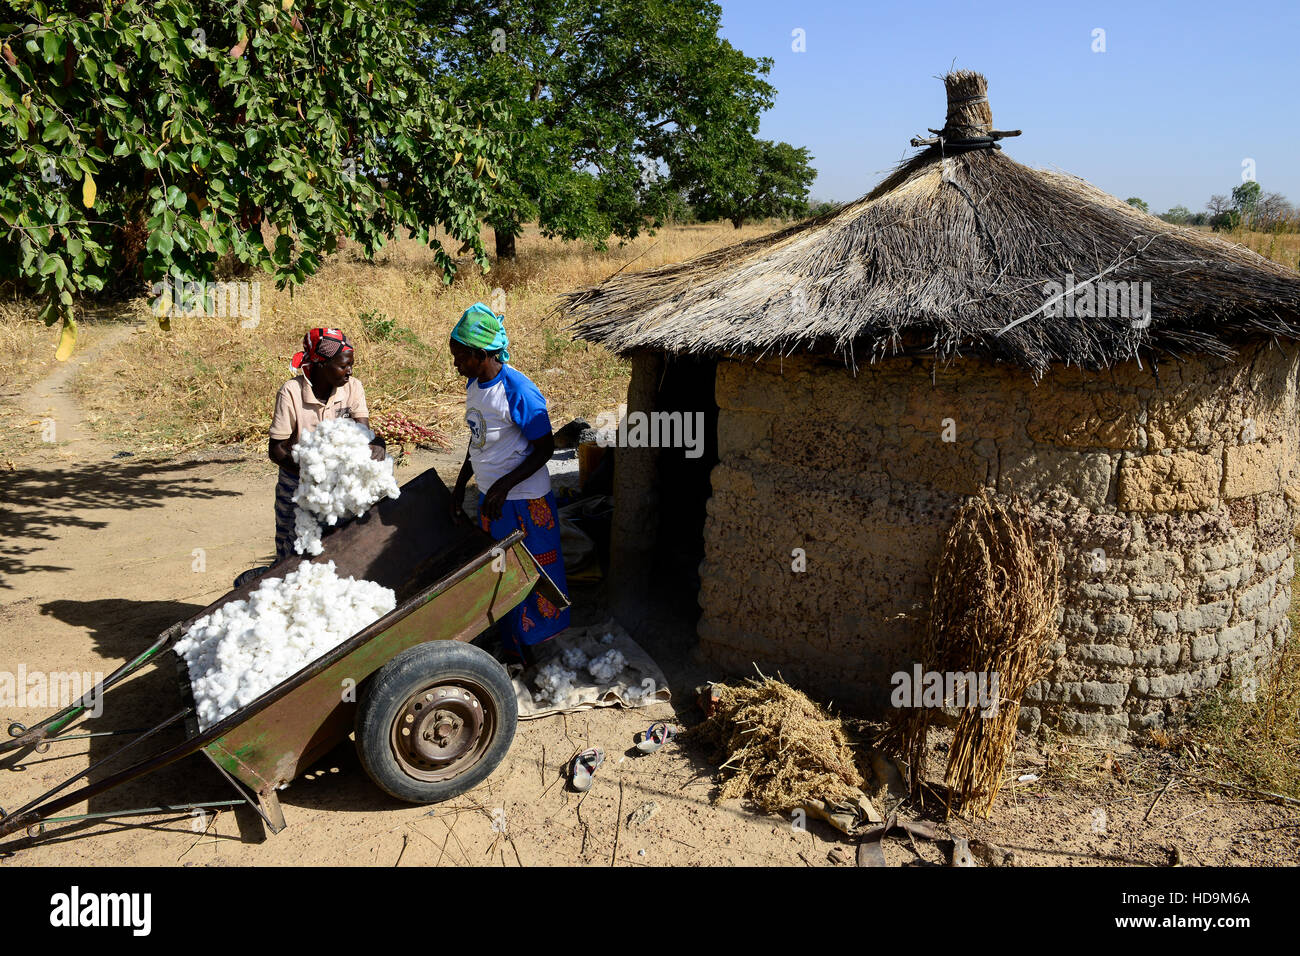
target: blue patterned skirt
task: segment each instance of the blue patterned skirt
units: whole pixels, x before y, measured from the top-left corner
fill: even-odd
[[[553,493],[548,492],[545,497],[534,499],[507,500],[503,505],[501,517],[491,522],[482,514],[483,494],[479,494],[480,526],[495,540],[502,540],[518,529],[525,531],[524,545],[558,588],[567,595],[567,585],[562,554],[558,508]],[[504,618],[505,628],[503,639],[506,649],[522,656],[521,646],[532,646],[551,638],[570,625],[570,608],[561,609],[535,590]]]

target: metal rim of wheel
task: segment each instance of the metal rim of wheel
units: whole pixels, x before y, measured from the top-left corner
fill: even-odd
[[[400,707],[393,721],[390,733],[392,751],[402,771],[414,779],[429,782],[438,782],[452,779],[472,767],[486,752],[494,736],[498,720],[490,695],[482,685],[468,678],[458,678],[431,684],[412,693]]]

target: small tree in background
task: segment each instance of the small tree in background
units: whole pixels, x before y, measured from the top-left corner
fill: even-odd
[[[747,221],[772,217],[800,217],[808,214],[808,191],[817,174],[810,164],[811,157],[806,148],[796,148],[787,143],[761,140],[755,142],[738,169],[716,162],[683,164],[684,168],[675,171],[674,180],[679,182],[701,219],[727,219],[738,229]]]
[[[1145,201],[1138,197],[1129,197],[1126,201],[1127,204],[1136,208],[1145,213],[1149,213],[1149,206]]]
[[[1259,228],[1274,231],[1294,231],[1300,223],[1296,207],[1284,196],[1275,192],[1261,194],[1256,204],[1255,215]]]
[[[1231,194],[1233,207],[1244,221],[1249,222],[1253,216],[1262,191],[1259,183],[1253,180],[1249,180],[1234,188]]]
[[[1228,197],[1222,194],[1213,194],[1205,205],[1209,215],[1208,223],[1215,232],[1231,227],[1232,216],[1230,203]]]

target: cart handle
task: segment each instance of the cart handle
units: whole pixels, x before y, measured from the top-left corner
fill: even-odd
[[[151,646],[113,672],[89,690],[77,701],[30,727],[17,722],[10,723],[7,729],[11,737],[16,739],[0,743],[0,754],[25,747],[29,747],[41,753],[40,745],[46,738],[57,735],[59,731],[67,727],[79,716],[92,707],[97,697],[102,697],[103,692],[145,664],[161,650],[171,639],[170,629]]]

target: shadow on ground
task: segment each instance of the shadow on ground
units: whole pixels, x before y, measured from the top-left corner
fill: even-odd
[[[215,488],[213,479],[196,477],[192,472],[205,466],[203,462],[142,461],[90,463],[58,469],[17,469],[0,473],[0,588],[12,588],[9,577],[36,571],[65,571],[69,568],[31,563],[27,557],[44,549],[33,542],[56,541],[72,528],[95,530],[105,528],[108,522],[87,516],[103,510],[149,508],[161,508],[179,498],[238,497],[240,492]]]

